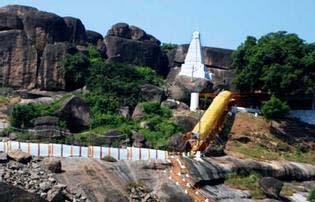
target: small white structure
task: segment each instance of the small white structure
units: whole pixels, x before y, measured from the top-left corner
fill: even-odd
[[[196,31],[193,34],[192,38],[184,63],[181,67],[181,71],[180,71],[179,75],[186,76],[193,78],[200,78],[208,80],[212,80],[211,75],[208,70],[205,66],[202,61],[203,61],[201,52],[200,33]]]
[[[191,111],[196,111],[198,109],[199,105],[199,93],[194,92],[192,93],[191,93],[190,108]]]

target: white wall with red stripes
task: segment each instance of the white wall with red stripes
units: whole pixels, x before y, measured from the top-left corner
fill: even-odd
[[[155,159],[164,160],[168,158],[168,152],[163,150],[150,149],[146,148],[138,148],[134,147],[118,148],[109,147],[93,146],[84,147],[71,145],[47,143],[31,143],[12,141],[8,141],[6,142],[0,142],[0,151],[7,153],[19,149],[29,154],[34,156],[49,157],[80,157],[101,159],[106,156],[110,156],[118,160],[153,160]]]

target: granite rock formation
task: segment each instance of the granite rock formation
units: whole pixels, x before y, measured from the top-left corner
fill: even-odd
[[[69,17],[63,18],[52,13],[44,12],[32,7],[15,5],[11,5],[0,8],[0,84],[19,89],[23,88],[27,89],[38,88],[48,90],[64,90],[64,80],[63,75],[60,75],[57,68],[59,62],[71,49],[67,43],[73,43],[74,45],[81,45],[86,43],[87,39],[84,26],[79,19]]]
[[[234,76],[234,70],[232,66],[232,55],[233,51],[228,49],[215,48],[211,47],[202,47],[203,62],[212,74],[211,86],[207,85],[204,89],[198,89],[198,91],[213,91],[217,89],[224,88],[231,88],[233,76]],[[183,64],[188,50],[189,44],[184,44],[178,46],[172,50],[167,53],[169,63],[170,71],[167,77],[168,83],[173,87],[169,89],[172,98],[181,100],[185,100],[186,95],[179,95],[176,90],[177,89],[183,91],[187,90],[191,93],[191,89],[187,88],[187,81],[183,84],[179,81],[182,80],[181,76],[177,76],[180,70],[181,65]]]
[[[80,98],[75,96],[72,96],[72,97],[65,101],[61,107],[56,113],[57,117],[62,117],[65,121],[68,127],[71,132],[79,132],[89,127],[91,122],[91,118],[90,109],[88,105]]]
[[[99,33],[91,30],[87,30],[86,33],[87,38],[87,42],[94,45],[98,45],[97,44],[101,39],[101,41],[103,40],[103,36]]]
[[[118,23],[112,26],[112,27],[107,33],[104,40],[107,50],[107,55],[110,61],[114,61],[128,63],[136,65],[153,67],[158,73],[166,76],[169,72],[168,65],[168,60],[166,54],[161,50],[160,45],[160,41],[148,34],[143,30],[139,28],[134,26],[130,26],[124,23]]]

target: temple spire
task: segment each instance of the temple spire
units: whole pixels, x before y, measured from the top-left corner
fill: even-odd
[[[200,37],[200,33],[196,31],[192,34],[192,39],[188,49],[184,64],[182,64],[181,69],[179,75],[188,76],[192,78],[202,78],[207,80],[211,80],[208,70],[203,63],[201,48]]]

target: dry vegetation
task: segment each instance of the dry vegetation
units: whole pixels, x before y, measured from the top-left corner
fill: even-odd
[[[280,122],[275,121],[271,122],[267,122],[262,116],[255,117],[251,114],[245,113],[238,113],[235,118],[235,121],[232,128],[230,140],[228,142],[226,148],[226,152],[232,155],[236,155],[242,157],[248,157],[260,160],[287,160],[305,163],[315,164],[315,153],[314,149],[315,141],[315,127],[299,123],[293,120],[283,120]]]

